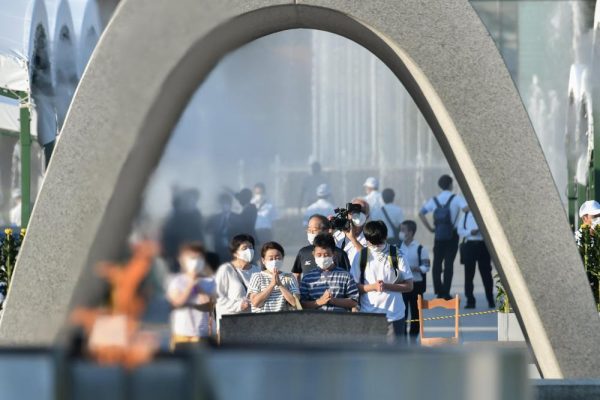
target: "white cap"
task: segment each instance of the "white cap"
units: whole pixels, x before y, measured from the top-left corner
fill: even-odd
[[[600,214],[600,203],[594,200],[588,200],[582,204],[579,210],[579,217],[581,218],[585,215],[596,215]]]
[[[317,188],[316,193],[317,197],[326,197],[330,195],[330,190],[328,185],[326,184],[320,184]]]
[[[379,184],[378,180],[374,177],[368,177],[363,185],[365,187],[376,189],[378,189],[379,185]]]

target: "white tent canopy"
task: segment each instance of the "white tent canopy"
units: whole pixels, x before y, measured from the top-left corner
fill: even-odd
[[[53,33],[51,50],[52,80],[54,91],[53,96],[58,128],[60,130],[79,79],[77,71],[76,57],[77,49],[77,39],[74,27],[70,3],[66,0],[46,0],[49,17],[50,28]]]
[[[32,101],[37,104],[36,112],[43,115],[42,119],[37,118],[37,123],[31,125],[31,133],[38,136],[39,141],[43,144],[53,140],[56,132],[53,113],[53,109],[49,95],[52,91],[52,86],[50,80],[50,67],[49,28],[46,8],[44,2],[40,0],[0,0],[0,88],[27,93]],[[17,102],[3,100],[0,104],[0,129],[15,131],[19,132],[19,111]]]

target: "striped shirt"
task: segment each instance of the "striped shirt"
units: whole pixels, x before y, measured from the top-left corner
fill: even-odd
[[[337,266],[333,269],[328,271],[320,268],[316,268],[305,274],[302,279],[300,289],[301,297],[303,301],[314,301],[321,297],[326,290],[329,290],[333,298],[349,298],[358,302],[359,294],[356,284],[350,273]],[[328,311],[349,311],[348,309],[327,304],[318,309]]]
[[[256,307],[252,306],[252,312],[254,313],[275,312],[293,310],[294,308],[287,302],[278,286],[276,286],[272,291],[269,296],[261,307]],[[264,270],[259,273],[253,274],[248,287],[248,294],[254,294],[259,293],[265,290],[270,284],[273,278],[273,276],[268,272]],[[299,295],[299,291],[296,279],[292,274],[280,272],[280,278],[281,282],[292,294]]]

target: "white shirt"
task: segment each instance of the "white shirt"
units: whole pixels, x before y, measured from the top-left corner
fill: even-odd
[[[210,334],[209,329],[210,313],[205,311],[201,311],[188,307],[183,307],[172,309],[170,316],[171,326],[171,331],[173,335],[200,337],[206,337]],[[186,304],[199,304],[198,297],[201,292],[212,297],[215,292],[215,282],[213,278],[198,278],[195,289],[194,287]],[[182,292],[187,286],[191,278],[183,273],[175,275],[168,285],[168,294],[173,295]]]
[[[398,231],[400,226],[404,219],[404,215],[402,209],[398,206],[392,203],[385,204],[377,208],[371,208],[370,213],[370,220],[380,220],[384,222],[387,228],[388,232],[388,238],[394,238],[393,230],[392,226],[386,217],[382,210],[382,207],[385,208],[391,222]]]
[[[349,260],[353,260],[355,256],[358,252],[352,242],[346,236],[344,232],[340,231],[336,231],[333,236],[336,241],[336,246],[341,249],[345,251],[347,255]],[[363,232],[361,232],[357,239],[360,244],[364,247],[367,247],[367,242]]]
[[[326,217],[334,215],[334,211],[336,207],[326,199],[321,198],[315,202],[308,206],[304,214],[303,223],[304,227],[308,226],[308,221],[311,216],[317,214],[322,215]]]
[[[401,252],[398,253],[398,260],[399,276],[395,271],[389,257],[389,244],[381,254],[375,254],[371,251],[368,251],[368,258],[364,274],[364,284],[366,285],[375,283],[380,280],[386,283],[397,283],[408,280],[412,280],[413,276],[407,262],[401,254]],[[401,292],[377,292],[375,291],[361,294],[360,299],[361,312],[370,313],[385,313],[389,323],[404,318],[405,314],[405,309],[403,297]],[[360,284],[360,253],[357,253],[352,262],[351,273],[357,284]]]
[[[449,207],[450,209],[452,223],[456,224],[460,213],[463,208],[467,207],[466,200],[460,195],[456,194],[451,203]],[[420,211],[423,215],[434,211],[437,207],[434,198],[430,198],[423,206]],[[443,191],[436,197],[442,208],[446,203],[450,197],[453,193],[449,191]]]
[[[11,224],[18,226],[21,226],[21,203],[19,203],[10,210],[10,216],[9,214]]]
[[[406,245],[406,242],[403,242],[400,249],[413,274],[413,282],[420,282],[424,280],[422,274],[425,274],[429,271],[430,267],[429,263],[425,263],[424,261],[429,259],[429,255],[427,250],[423,245],[421,252],[421,263],[419,263],[418,249],[420,244],[414,240],[408,245]]]
[[[249,269],[243,270],[238,269],[230,263],[225,263],[217,271],[215,278],[217,299],[216,306],[217,319],[220,319],[222,315],[241,313],[241,305],[243,300],[247,298],[247,292],[252,274],[262,271],[259,266],[251,265]],[[251,312],[249,308],[243,312]]]
[[[471,232],[473,230],[480,230],[476,222],[472,212],[470,211],[466,213],[462,213],[461,217],[457,223],[457,230],[459,235],[464,238],[468,241],[484,241],[483,237],[480,232],[476,235],[472,235]],[[466,221],[464,220],[466,216]]]
[[[374,190],[364,197],[364,199],[369,205],[371,213],[374,209],[378,209],[382,207],[384,203],[380,192],[376,190]]]
[[[255,230],[264,229],[272,229],[273,221],[278,219],[277,211],[273,204],[267,201],[266,201],[261,204],[254,203],[257,208],[257,216],[255,224]]]

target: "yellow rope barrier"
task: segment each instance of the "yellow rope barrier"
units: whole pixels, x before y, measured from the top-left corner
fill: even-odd
[[[459,314],[459,318],[463,317],[479,315],[491,314],[499,312],[498,310],[489,310],[491,311],[474,312],[462,314]],[[446,319],[455,318],[455,315],[450,315],[446,316],[434,317],[427,318],[423,318],[423,321],[427,321],[438,320]],[[406,323],[417,322],[419,322],[419,318],[414,320],[407,320]]]

